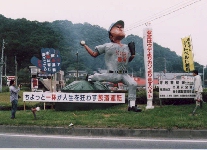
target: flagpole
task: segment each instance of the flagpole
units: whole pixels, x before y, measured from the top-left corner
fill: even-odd
[[[194,57],[193,48],[193,44],[191,35],[188,36],[190,36],[191,44],[192,51],[193,59],[193,67],[195,71],[194,62]]]

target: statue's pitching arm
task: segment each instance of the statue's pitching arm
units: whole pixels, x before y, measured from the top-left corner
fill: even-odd
[[[100,54],[99,53],[94,51],[89,47],[86,45],[85,41],[81,41],[80,43],[92,57],[96,57]]]

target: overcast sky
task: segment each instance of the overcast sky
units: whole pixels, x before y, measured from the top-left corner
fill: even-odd
[[[194,61],[206,66],[207,64],[207,47],[204,45],[207,41],[206,34],[207,36],[207,0],[0,0],[0,14],[4,15],[5,17],[14,19],[21,18],[25,18],[28,20],[32,21],[36,20],[42,22],[47,21],[51,22],[57,20],[68,20],[74,23],[82,23],[87,22],[93,25],[98,25],[103,28],[108,29],[111,24],[112,23],[118,20],[123,20],[125,23],[125,28],[126,34],[134,34],[143,37],[143,31],[146,22],[151,22],[151,26],[154,32],[154,42],[175,52],[181,56],[182,52],[182,47],[181,38],[191,35],[192,38],[194,55]]]

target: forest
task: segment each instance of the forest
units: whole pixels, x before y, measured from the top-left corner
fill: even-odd
[[[7,69],[3,69],[3,76],[5,73],[7,76],[15,74],[15,56],[16,58],[18,74],[18,80],[30,80],[29,75],[29,66],[32,65],[30,61],[33,56],[35,56],[41,60],[41,48],[53,48],[60,51],[62,63],[61,64],[61,68],[67,75],[67,71],[76,69],[78,65],[78,70],[86,70],[89,74],[93,71],[98,70],[98,68],[105,69],[104,60],[102,54],[98,57],[94,58],[90,56],[80,44],[80,40],[85,40],[88,46],[94,49],[95,46],[110,42],[107,30],[97,25],[92,25],[87,22],[83,24],[79,23],[74,25],[71,21],[65,20],[58,20],[51,22],[46,22],[30,21],[24,18],[18,19],[13,19],[7,18],[0,14],[0,47],[3,48],[3,38],[5,42],[4,47],[4,61],[6,64],[6,68]],[[168,48],[163,47],[157,43],[153,43],[154,49],[154,72],[160,72],[164,71],[166,64],[167,72],[183,72],[182,62],[182,58]],[[132,41],[136,42],[135,43],[136,51],[136,55],[134,60],[130,64],[128,70],[129,72],[133,72],[134,75],[144,77],[144,59],[143,42],[142,37],[135,35],[129,35],[124,38],[122,42],[126,44]],[[202,66],[195,62],[195,66],[200,69],[199,72],[202,72]],[[78,64],[77,62],[77,52],[78,54]],[[4,71],[6,70],[6,74]]]

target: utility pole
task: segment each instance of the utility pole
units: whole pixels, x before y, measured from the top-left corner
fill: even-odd
[[[165,64],[164,69],[165,74],[167,72],[166,65],[166,58],[164,58],[164,66]]]
[[[17,66],[16,55],[15,57],[15,77],[16,87],[18,85],[17,82],[17,77],[18,79],[17,74]]]
[[[141,66],[140,69],[140,78],[142,73],[141,72]]]
[[[5,48],[4,45],[5,43],[3,38],[2,49],[2,53],[0,65],[0,92],[2,92],[2,79],[3,67],[2,67],[4,63],[3,62],[4,48]]]
[[[4,61],[5,65],[5,80],[6,78],[6,68],[7,56],[5,56],[5,63]]]
[[[205,66],[203,66],[203,88],[205,83],[204,80],[204,72]]]
[[[77,56],[77,72],[76,81],[78,81],[78,74],[79,64],[78,60],[79,62],[78,57],[78,50],[76,54]]]

